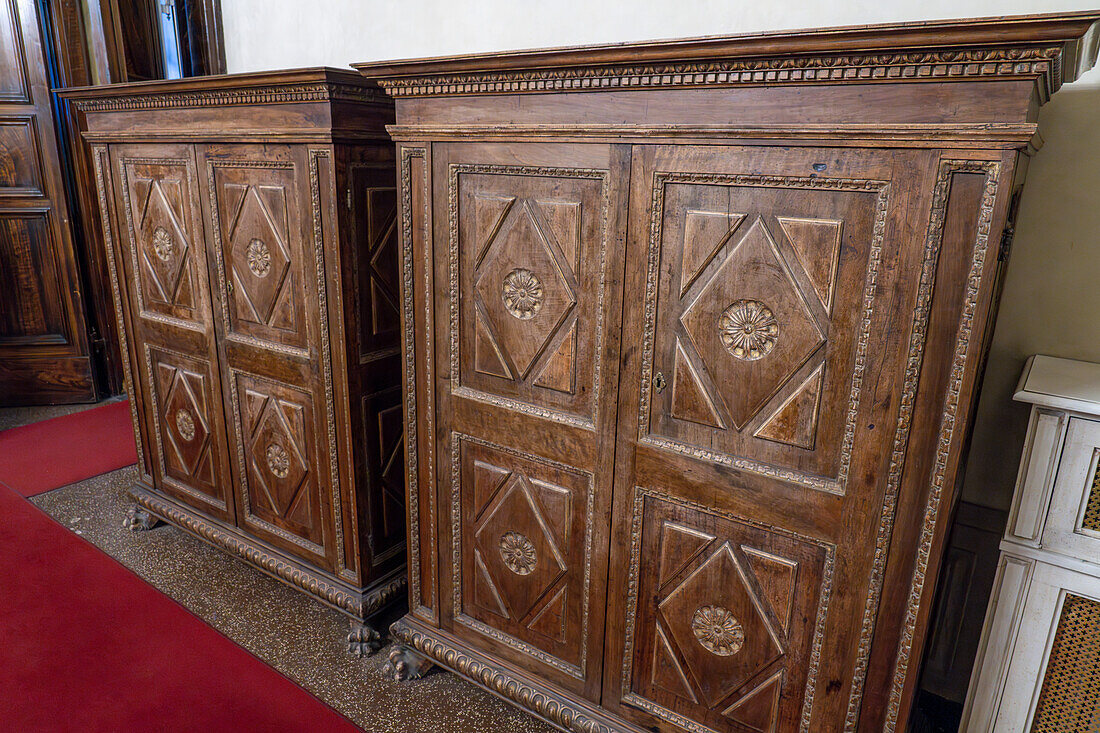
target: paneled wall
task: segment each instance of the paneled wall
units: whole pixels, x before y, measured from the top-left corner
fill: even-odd
[[[769,3],[721,0],[650,0],[636,1],[561,0],[551,3],[516,0],[406,0],[399,2],[340,0],[232,0],[222,3],[228,71],[235,72],[324,64],[342,66],[350,62],[532,47],[651,39],[868,23],[1077,10],[1093,8],[1097,0],[905,0],[887,4],[877,0],[826,0],[816,3],[777,0]],[[1033,161],[1017,224],[1017,231],[967,469],[963,500],[1007,510],[1028,413],[1010,399],[1024,359],[1033,352],[1100,362],[1100,204],[1100,68],[1065,86],[1042,110],[1040,119],[1045,145]]]

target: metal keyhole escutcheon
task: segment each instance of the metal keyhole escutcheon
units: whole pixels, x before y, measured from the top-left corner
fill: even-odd
[[[654,388],[657,393],[661,393],[665,389],[666,385],[666,381],[664,376],[662,372],[657,372],[654,378],[653,384]]]

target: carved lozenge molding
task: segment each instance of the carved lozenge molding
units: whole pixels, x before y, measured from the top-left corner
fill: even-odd
[[[587,65],[562,68],[480,71],[383,78],[377,81],[393,97],[420,97],[429,96],[627,89],[658,87],[708,87],[785,84],[821,84],[888,81],[922,81],[1042,77],[1047,94],[1058,87],[1062,46],[1008,46],[993,48],[896,53],[874,53],[831,55],[801,55],[761,58],[742,58],[695,62],[636,65]],[[369,68],[362,71],[370,76]]]

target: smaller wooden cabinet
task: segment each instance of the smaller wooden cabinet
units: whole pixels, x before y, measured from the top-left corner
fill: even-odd
[[[1010,518],[1001,545],[1001,556],[962,722],[962,731],[1001,733],[1071,731],[1094,731],[1100,728],[1100,532],[1100,365],[1036,355],[1028,360],[1014,399],[1033,405]]]
[[[383,126],[392,119],[392,102],[357,74],[327,68],[68,90],[91,150],[123,350],[141,467],[128,524],[135,529],[149,528],[159,519],[171,521],[361,621],[404,594],[404,454],[401,395],[394,155]],[[357,625],[350,639],[353,651],[369,651],[378,644],[375,630]]]

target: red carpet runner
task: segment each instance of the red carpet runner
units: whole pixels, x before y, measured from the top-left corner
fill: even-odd
[[[107,555],[58,524],[28,502],[0,484],[0,729],[28,733],[112,733],[146,731],[219,733],[358,731],[350,722],[149,585]]]
[[[137,461],[129,403],[122,401],[0,432],[0,480],[25,497],[63,486],[132,464]]]

